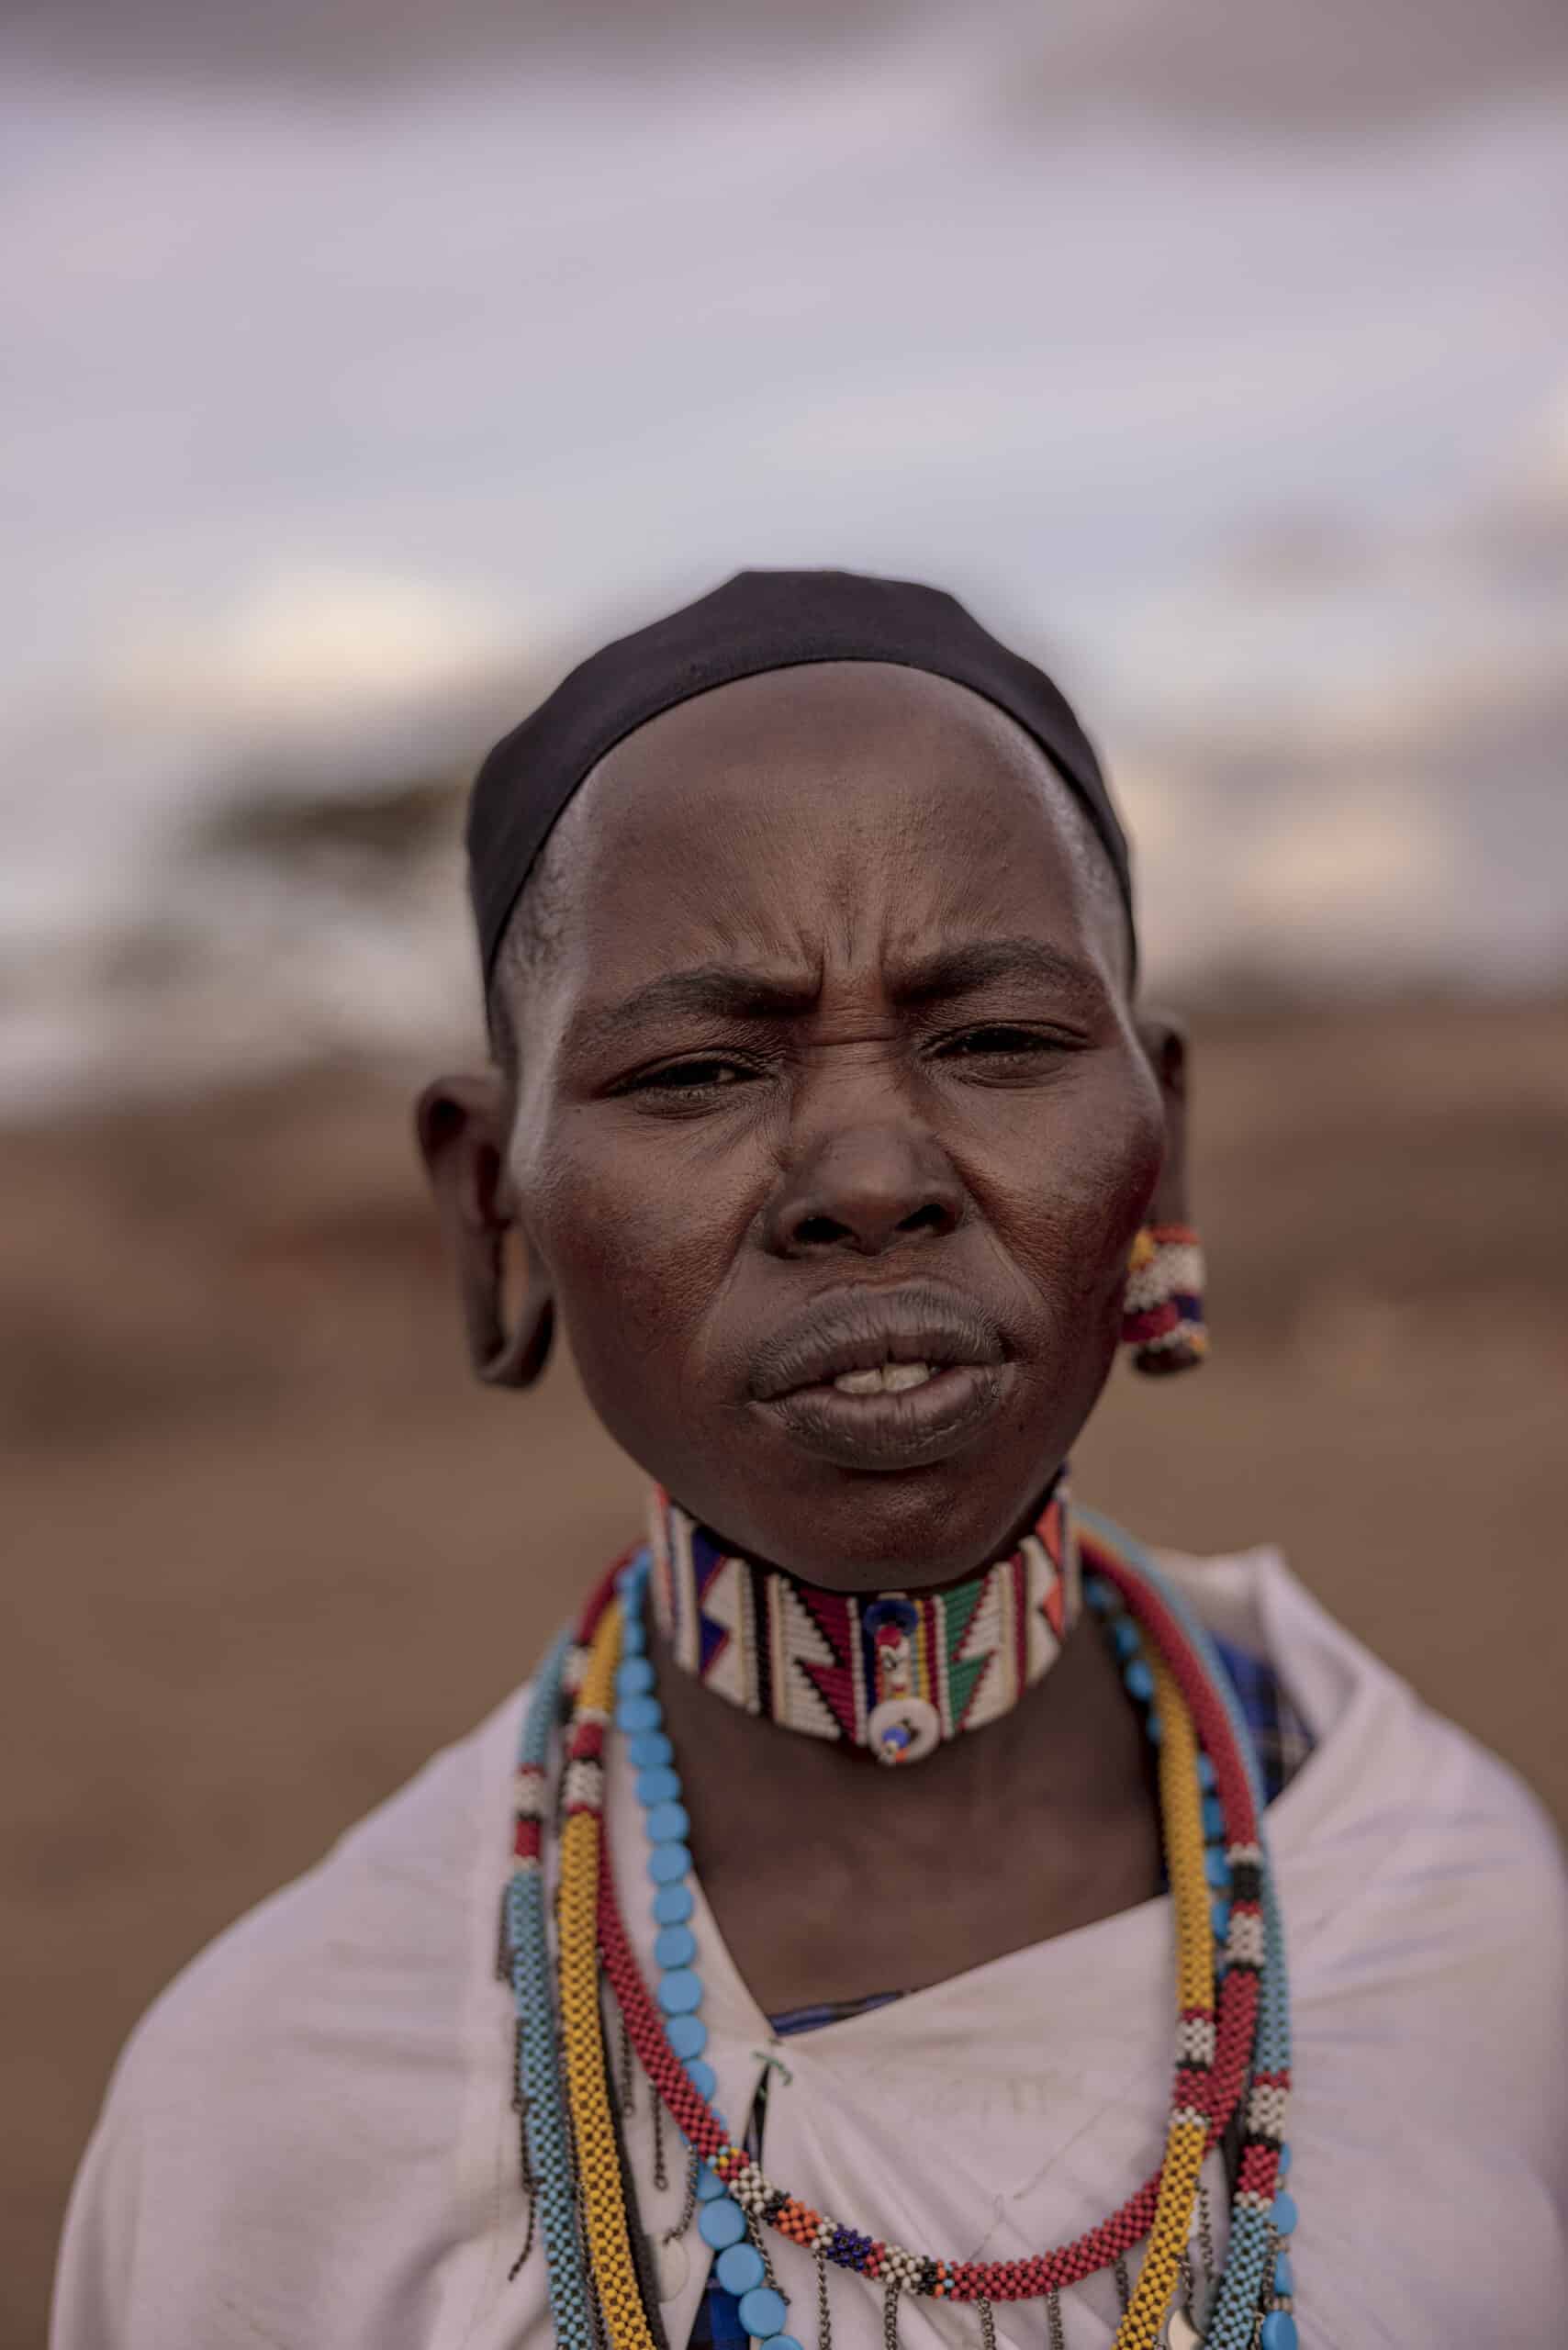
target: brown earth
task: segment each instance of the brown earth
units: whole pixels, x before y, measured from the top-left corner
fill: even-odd
[[[642,1480],[590,1421],[565,1365],[531,1398],[471,1389],[460,1360],[454,1307],[410,1149],[404,1090],[360,1071],[319,1072],[258,1090],[12,1132],[0,1147],[0,1404],[9,1427],[6,1500],[12,1763],[0,1801],[7,1903],[3,2012],[12,2031],[1,2192],[14,2249],[0,2268],[0,2341],[39,2343],[63,2195],[118,2045],[145,2002],[213,1931],[293,1873],[521,1677],[576,1588],[637,1527]],[[1198,1025],[1200,1205],[1211,1259],[1215,1359],[1201,1375],[1166,1385],[1118,1375],[1076,1460],[1078,1488],[1149,1537],[1202,1551],[1274,1539],[1321,1597],[1439,1705],[1502,1751],[1568,1816],[1561,1681],[1568,1605],[1561,1558],[1568,1507],[1568,1002],[1382,1006]]]

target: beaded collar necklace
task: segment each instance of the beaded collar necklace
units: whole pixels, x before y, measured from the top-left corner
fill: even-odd
[[[749,2334],[767,2350],[802,2350],[789,2322],[790,2259],[814,2263],[818,2350],[831,2350],[828,2267],[856,2272],[882,2294],[884,2340],[897,2350],[899,2301],[905,2293],[976,2309],[981,2350],[995,2350],[994,2302],[1043,2300],[1053,2350],[1065,2344],[1062,2291],[1102,2269],[1114,2268],[1124,2307],[1112,2350],[1298,2350],[1289,2242],[1296,2221],[1283,2130],[1292,2054],[1283,1942],[1262,1820],[1261,1778],[1244,1719],[1200,1621],[1137,1546],[1107,1521],[1086,1514],[1081,1531],[1087,1601],[1103,1620],[1159,1759],[1159,1809],[1175,1928],[1175,2065],[1162,2161],[1116,2211],[1070,2243],[1019,2261],[961,2261],[907,2248],[826,2214],[771,2179],[712,2101],[717,2078],[706,2060],[687,1815],[648,1653],[644,1613],[652,1557],[643,1549],[609,1576],[536,1675],[518,1756],[512,1871],[503,1898],[499,1962],[518,2010],[514,2083],[531,2219],[517,2273],[542,2234],[553,2330],[564,2350],[668,2350],[659,2305],[680,2288],[664,2266],[693,2224]],[[638,1778],[659,1974],[653,1988],[644,1982],[622,1920],[604,1811],[604,1751],[612,1729]],[[631,2101],[633,2052],[654,2095],[655,2190],[666,2188],[660,2130],[666,2114],[689,2150],[681,2215],[655,2240],[644,2232],[621,2121]],[[1233,2158],[1227,2246],[1215,2273],[1199,2170],[1222,2142]],[[619,2098],[607,2057],[605,2007],[611,2000],[622,2020],[625,2068]],[[544,1832],[558,1822],[558,1886],[552,1948]],[[1191,2244],[1195,2208],[1208,2281],[1198,2293]],[[1145,2246],[1135,2286],[1127,2255]]]
[[[1006,1714],[1053,1663],[1080,1613],[1082,1584],[1065,1478],[1059,1475],[1033,1529],[1012,1555],[954,1587],[930,1594],[886,1593],[858,1597],[821,1589],[733,1552],[655,1486],[649,1509],[652,1564],[648,1585],[653,1617],[675,1662],[732,1704],[804,1735],[868,1750],[884,1765],[921,1761],[942,1743]]]

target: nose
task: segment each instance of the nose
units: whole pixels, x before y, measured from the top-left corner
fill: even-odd
[[[957,1228],[965,1209],[962,1186],[946,1155],[930,1136],[898,1121],[887,1120],[838,1130],[822,1139],[787,1171],[769,1213],[767,1240],[773,1252],[791,1258],[838,1251],[875,1258],[907,1241],[944,1237]]]

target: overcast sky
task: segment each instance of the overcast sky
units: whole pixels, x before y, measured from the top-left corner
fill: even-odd
[[[1155,968],[1176,977],[1218,957],[1387,969],[1440,963],[1523,975],[1568,961],[1568,14],[1554,0],[1222,8],[1213,0],[1118,0],[921,15],[637,6],[290,5],[262,12],[58,0],[11,33],[0,106],[0,297],[10,330],[0,399],[7,554],[0,653],[11,1018],[0,1034],[0,1087],[32,1089],[158,1045],[123,1002],[84,999],[78,937],[208,918],[177,841],[229,776],[268,760],[329,776],[424,754],[466,757],[568,650],[750,563],[839,563],[936,578],[1047,660],[1105,747],[1139,840]],[[444,874],[405,927],[375,935],[299,908],[282,958],[276,905],[222,901],[234,1005],[208,985],[180,1049],[190,1062],[291,1029],[398,1035],[468,1015],[460,904]]]

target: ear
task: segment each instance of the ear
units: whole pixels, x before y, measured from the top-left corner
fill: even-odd
[[[1140,1015],[1137,1024],[1140,1041],[1159,1088],[1166,1125],[1166,1149],[1162,1170],[1145,1221],[1151,1225],[1188,1225],[1192,1223],[1187,1143],[1190,1059],[1188,1038],[1184,1025],[1172,1015],[1156,1011]]]
[[[469,1354],[476,1376],[487,1384],[520,1389],[532,1385],[545,1367],[553,1337],[554,1305],[549,1279],[518,1223],[506,1165],[504,1091],[498,1075],[491,1072],[442,1077],[425,1086],[414,1111],[417,1136],[440,1220],[456,1268]],[[524,1247],[523,1292],[510,1334],[505,1325],[506,1236],[515,1230]]]

